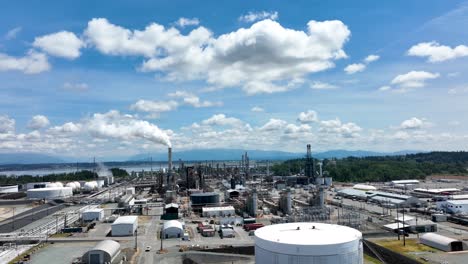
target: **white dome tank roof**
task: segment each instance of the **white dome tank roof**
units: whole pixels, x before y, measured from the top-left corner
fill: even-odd
[[[339,252],[346,252],[355,250],[359,243],[362,237],[362,233],[355,229],[344,226],[330,224],[303,222],[298,223],[291,223],[271,225],[260,228],[255,231],[255,245],[266,250],[283,254],[306,255],[333,255]]]

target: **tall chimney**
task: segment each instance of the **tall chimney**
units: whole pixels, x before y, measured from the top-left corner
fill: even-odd
[[[167,181],[167,185],[170,186],[172,185],[171,179],[172,173],[172,149],[170,146],[168,149],[168,172]]]

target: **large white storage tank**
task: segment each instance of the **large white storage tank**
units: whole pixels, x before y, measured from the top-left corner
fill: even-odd
[[[272,225],[260,228],[255,231],[255,254],[256,264],[272,264],[307,263],[336,264],[334,263],[347,264],[363,264],[363,258],[362,233],[355,229],[349,227],[337,225],[318,223],[310,223],[303,222],[299,223],[291,223]]]

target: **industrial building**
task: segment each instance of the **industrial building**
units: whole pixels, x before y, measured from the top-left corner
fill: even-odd
[[[406,217],[401,216],[397,218],[395,218],[396,223],[384,225],[383,228],[392,231],[396,231],[399,229],[404,229],[408,232],[415,233],[422,233],[437,232],[438,228],[437,229],[437,224],[429,220],[423,219],[418,219],[412,216],[407,215]]]
[[[367,192],[365,193],[369,195],[367,199],[378,203],[381,204],[391,205],[399,207],[419,207],[423,206],[426,202],[422,201],[415,197],[387,192],[374,191],[372,192]]]
[[[47,188],[31,189],[27,190],[27,198],[30,199],[49,199],[66,198],[70,197],[74,194],[71,187],[45,187]]]
[[[85,221],[102,221],[104,218],[104,209],[98,208],[94,208],[96,209],[91,209],[87,210],[82,213],[82,220]]]
[[[361,184],[355,184],[353,187],[353,189],[364,191],[376,191],[377,189],[377,188],[371,185]]]
[[[202,210],[202,215],[205,217],[218,217],[231,216],[235,215],[235,210],[233,206],[225,206],[221,207],[203,207]]]
[[[233,229],[231,228],[221,228],[221,237],[224,238],[231,238],[235,237],[235,233]]]
[[[201,212],[202,208],[202,207],[213,206],[219,206],[219,194],[214,192],[207,192],[205,193],[193,193],[190,195],[190,199],[192,210],[195,211]]]
[[[18,185],[7,185],[3,186],[0,186],[0,194],[9,193],[16,193],[20,190],[19,189]]]
[[[298,223],[277,224],[260,228],[255,231],[255,263],[260,264],[265,264],[276,263],[280,264],[293,263],[314,263],[333,264],[337,263],[344,264],[363,264],[363,253],[362,236],[361,232],[352,228],[343,226],[319,223],[298,222]]]
[[[175,203],[169,203],[164,206],[164,213],[162,217],[162,219],[167,220],[171,220],[178,219],[179,217],[179,205]]]
[[[347,188],[345,189],[344,189],[337,191],[337,195],[340,196],[347,198],[354,198],[362,200],[366,200],[369,195],[364,191],[362,190],[352,188]]]
[[[468,200],[446,200],[448,201],[444,201],[438,202],[436,203],[439,210],[442,210],[447,213],[458,214],[464,214],[468,213]]]
[[[462,241],[448,237],[433,233],[428,233],[420,236],[420,243],[440,250],[448,252],[455,251],[463,251],[466,247]]]
[[[391,185],[393,185],[395,187],[402,187],[404,188],[412,186],[419,185],[419,180],[393,180],[392,182],[391,180]]]
[[[165,239],[170,238],[179,238],[183,237],[184,233],[183,224],[180,222],[176,220],[172,220],[164,222],[163,226],[163,230],[162,234]]]
[[[136,216],[119,216],[121,217],[117,218],[111,226],[111,232],[112,236],[132,236],[134,235],[138,225],[138,217]]]
[[[86,252],[81,259],[83,263],[88,264],[101,264],[112,263],[119,256],[120,252],[120,245],[118,242],[111,240],[105,240],[100,242],[93,248]]]

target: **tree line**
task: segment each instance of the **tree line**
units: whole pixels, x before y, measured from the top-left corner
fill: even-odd
[[[59,182],[80,181],[84,181],[93,180],[98,178],[98,173],[88,170],[82,170],[75,172],[69,173],[65,173],[49,174],[41,176],[26,175],[16,176],[12,176],[0,175],[0,185],[4,185],[21,184],[36,182],[54,182],[61,181]],[[128,177],[129,175],[126,170],[118,168],[112,168],[111,171],[114,177],[119,178]]]
[[[379,156],[356,158],[358,157],[351,157],[340,159],[327,159],[323,160],[323,170],[336,181],[350,182],[375,181],[387,181],[405,179],[422,179],[430,175],[438,174],[461,175],[468,175],[468,152],[431,152],[427,153],[422,153],[397,156]],[[273,174],[283,176],[303,173],[305,165],[305,158],[299,159],[288,160],[282,163],[275,164],[272,168]],[[318,170],[318,165],[315,169]]]

